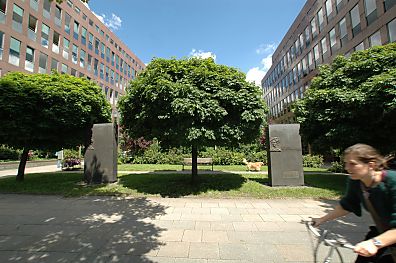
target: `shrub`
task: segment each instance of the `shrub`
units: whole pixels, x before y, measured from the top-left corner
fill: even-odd
[[[81,162],[79,151],[75,149],[65,149],[64,148],[63,153],[62,167],[68,169],[80,168]]]
[[[10,147],[4,145],[0,145],[0,160],[19,160],[19,157],[22,151],[14,149]]]
[[[306,154],[308,155],[303,155],[303,165],[304,167],[319,168],[323,166],[323,156],[321,155],[314,155]]]
[[[331,166],[328,170],[332,172],[338,173],[342,173],[345,172],[344,165],[342,162],[339,162],[335,161],[337,162],[333,162],[332,161]]]

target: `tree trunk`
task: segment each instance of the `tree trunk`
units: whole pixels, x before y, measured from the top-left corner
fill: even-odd
[[[197,181],[198,172],[197,166],[197,162],[198,150],[197,146],[192,146],[192,179],[191,177],[192,184],[195,184]]]
[[[18,172],[16,177],[16,181],[23,181],[24,179],[24,175],[26,164],[28,158],[28,154],[29,150],[25,149],[24,149],[22,153],[20,163],[19,162]]]

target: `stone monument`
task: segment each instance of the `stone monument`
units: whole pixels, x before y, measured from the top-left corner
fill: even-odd
[[[300,128],[300,124],[271,124],[267,130],[267,148],[268,168],[269,182],[271,186],[299,186],[304,185],[303,163],[302,158],[302,153],[301,138],[299,132]]]
[[[105,123],[101,124],[93,124],[91,143],[86,150],[84,157],[84,178],[87,183],[101,184],[102,183],[109,183],[117,181],[117,161],[118,139],[118,133],[117,124],[109,123]]]

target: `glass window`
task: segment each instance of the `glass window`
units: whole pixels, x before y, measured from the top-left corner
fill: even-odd
[[[36,11],[38,11],[38,0],[30,0],[30,7]],[[4,0],[0,0],[2,1]]]
[[[324,18],[323,17],[323,10],[321,7],[317,13],[318,20],[319,30],[320,31],[322,31],[323,27]]]
[[[365,0],[364,2],[367,25],[369,25],[374,21],[377,19],[376,4],[376,0]]]
[[[29,29],[33,32],[35,33],[37,28],[37,18],[33,17],[35,16],[29,15],[29,20],[28,29]]]
[[[55,23],[59,28],[61,25],[62,13],[62,9],[58,6],[56,4],[55,13]]]
[[[68,72],[68,66],[62,63],[61,69],[61,73],[63,74],[67,74]]]
[[[86,53],[82,48],[80,51],[80,67],[84,68],[85,67],[85,63]]]
[[[86,28],[82,26],[81,39],[81,43],[84,45],[86,45],[86,40],[87,30]]]
[[[342,8],[344,5],[344,0],[336,0],[336,6],[337,12],[340,12]]]
[[[34,49],[28,46],[27,45],[26,52],[25,69],[28,71],[33,72],[34,66]]]
[[[10,40],[9,60],[9,63],[15,65],[15,66],[19,66],[20,58],[20,48],[21,42],[18,40],[11,37]]]
[[[387,28],[388,30],[389,42],[396,42],[396,19],[393,19],[389,24],[388,22]]]
[[[320,54],[319,53],[319,49],[318,45],[316,45],[313,50],[314,52],[314,59],[315,61],[319,60]]]
[[[92,34],[90,32],[89,35],[89,40],[88,47],[91,51],[93,48],[93,44],[94,38]]]
[[[347,32],[346,21],[345,17],[341,19],[339,23],[340,37],[341,39],[345,37],[346,35],[347,37]]]
[[[74,39],[78,40],[79,32],[79,23],[76,21],[74,21],[74,28],[73,33]]]
[[[376,1],[374,0],[364,0],[365,8],[365,12],[366,16],[370,15],[372,12],[376,11]]]
[[[41,41],[42,46],[43,46],[47,48],[48,48],[48,44],[49,34],[50,28],[46,25],[43,22],[42,26]]]
[[[328,50],[327,47],[327,41],[325,36],[321,41],[322,55],[325,56]]]
[[[354,51],[364,50],[364,44],[362,41],[361,43],[357,45],[354,49],[356,50]]]
[[[310,22],[311,26],[311,30],[313,38],[315,38],[317,36],[318,32],[317,31],[316,20],[314,17]]]
[[[71,18],[69,14],[65,12],[65,24],[64,28],[66,33],[69,34],[70,34],[70,26]]]
[[[104,77],[104,64],[102,63],[100,63],[100,78],[103,79]]]
[[[43,0],[43,13],[44,17],[48,18],[49,20],[50,16],[51,2],[48,0]]]
[[[63,57],[66,59],[68,59],[69,49],[70,45],[70,41],[68,39],[64,38],[63,41]]]
[[[7,0],[0,0],[0,12],[4,14],[6,13],[6,10]]]
[[[31,40],[36,41],[37,22],[37,18],[31,15],[29,15],[28,33],[28,36]]]
[[[74,9],[77,14],[79,14],[81,11],[76,5]]]
[[[24,10],[18,6],[19,5],[14,4],[13,9],[13,15],[12,28],[16,31],[20,33],[22,33],[22,28],[23,16]]]
[[[55,31],[54,30],[53,37],[52,51],[58,54],[59,52],[59,45],[60,37],[59,33],[58,33]]]
[[[67,4],[69,7],[73,7],[73,4],[71,0],[67,0]]]
[[[58,71],[58,65],[59,63],[56,59],[52,58],[51,63],[51,71],[53,70]]]
[[[46,73],[47,65],[47,61],[48,57],[47,55],[40,52],[39,61],[39,73]]]
[[[369,38],[369,41],[370,47],[377,46],[381,45],[382,44],[380,31],[375,32],[373,35],[372,34]]]
[[[331,29],[329,33],[330,45],[331,49],[333,49],[336,44],[337,40],[336,42],[336,32],[334,27],[333,29]]]
[[[307,28],[306,26],[304,33],[305,31],[305,37],[306,43],[305,43],[307,47],[310,43],[310,30],[308,25]]]
[[[393,7],[396,3],[396,0],[384,0],[384,7],[385,11],[387,11]]]
[[[89,53],[88,56],[87,67],[88,71],[91,71],[92,69],[91,65],[92,63],[92,57]]]
[[[73,44],[72,49],[72,62],[75,64],[77,64],[78,52],[78,48],[77,46]]]
[[[3,52],[4,42],[4,34],[1,30],[0,33],[0,59],[2,59]]]
[[[351,21],[353,36],[354,36],[360,32],[361,30],[360,24],[359,7],[357,4],[350,12]]]
[[[325,5],[326,9],[326,13],[327,17],[330,17],[333,11],[332,2],[332,0],[326,0]]]
[[[98,54],[99,54],[99,48],[100,42],[96,37],[95,40],[95,53]]]

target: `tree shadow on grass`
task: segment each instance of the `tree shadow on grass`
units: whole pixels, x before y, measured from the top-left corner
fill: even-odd
[[[124,175],[119,177],[119,183],[125,187],[131,189],[135,189],[137,192],[147,194],[157,194],[163,197],[181,197],[191,195],[196,195],[210,191],[228,191],[234,189],[239,189],[245,182],[247,180],[238,174],[219,172],[198,174],[198,178],[195,184],[191,183],[191,173],[164,173],[164,174],[153,172],[149,172],[151,173],[133,174]]]

